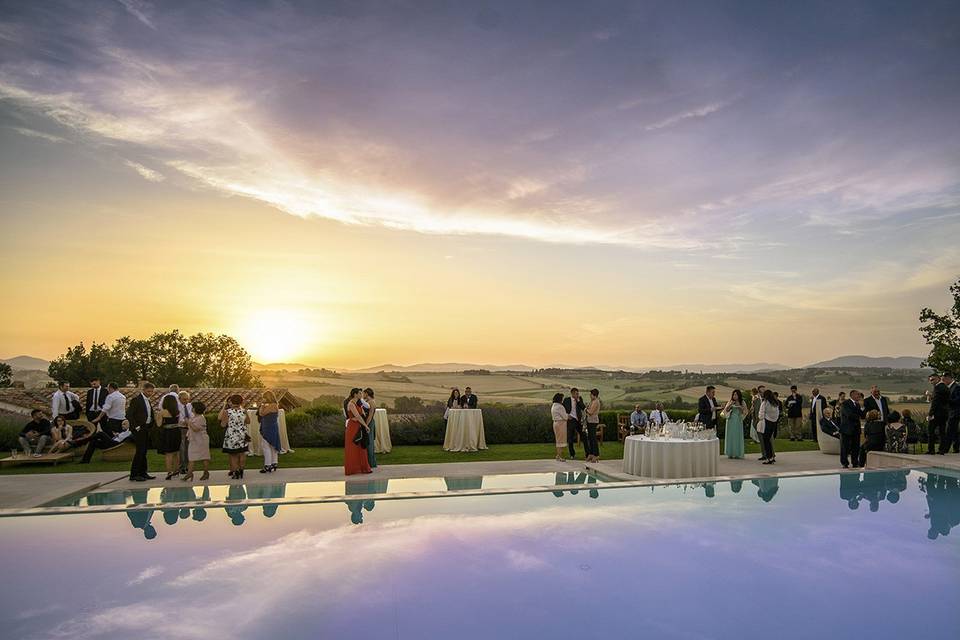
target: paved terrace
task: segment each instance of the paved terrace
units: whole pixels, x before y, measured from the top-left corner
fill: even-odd
[[[179,481],[163,481],[163,474],[157,472],[157,480],[141,483],[129,482],[126,473],[103,472],[99,473],[67,473],[0,476],[0,509],[24,509],[42,506],[61,497],[98,488],[132,489],[184,485]],[[778,453],[776,465],[763,466],[751,455],[741,461],[720,457],[717,476],[709,478],[673,480],[653,480],[622,473],[620,460],[603,461],[587,466],[618,480],[642,484],[667,484],[679,481],[684,482],[723,481],[740,478],[788,476],[842,472],[836,456],[823,454],[818,451]],[[464,477],[503,474],[576,471],[585,467],[582,462],[557,462],[553,460],[519,460],[460,463],[381,465],[372,476],[351,476],[350,480],[438,477]],[[260,474],[257,468],[248,469],[243,481],[231,480],[225,471],[212,471],[210,479],[204,482],[194,481],[189,486],[220,485],[235,483],[247,485],[274,484],[281,482],[348,481],[341,467],[281,468],[275,474]],[[871,453],[868,462],[868,469],[900,467],[942,467],[960,471],[960,453],[941,456]]]

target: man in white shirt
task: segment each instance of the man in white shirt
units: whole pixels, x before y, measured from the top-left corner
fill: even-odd
[[[71,391],[69,382],[60,382],[58,391],[53,394],[51,405],[51,424],[58,415],[68,416],[74,412],[74,401],[79,405],[79,396]],[[76,416],[70,419],[75,419]]]
[[[126,417],[126,398],[118,389],[117,383],[112,382],[107,385],[107,394],[99,414],[92,422],[100,427],[99,431],[93,435],[81,460],[82,464],[89,463],[95,450],[110,448],[123,441],[115,439],[125,430],[123,423]]]
[[[655,409],[650,412],[649,419],[650,423],[656,426],[661,426],[670,420],[669,418],[663,409],[663,403],[658,401],[655,405]]]

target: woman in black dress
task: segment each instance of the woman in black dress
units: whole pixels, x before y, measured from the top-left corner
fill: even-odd
[[[179,407],[176,396],[168,394],[162,398],[160,415],[161,419],[161,431],[159,440],[158,453],[165,455],[166,481],[178,475],[181,440],[182,436],[179,423],[180,418]]]

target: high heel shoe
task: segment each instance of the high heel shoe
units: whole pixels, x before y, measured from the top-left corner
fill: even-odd
[[[274,463],[270,465],[270,472],[274,472],[277,471],[278,467],[278,463]]]
[[[208,480],[210,476],[209,473],[209,471],[204,471],[200,478],[201,481]]]
[[[229,477],[232,479],[236,479],[238,477],[237,474],[239,472],[231,470],[229,473]]]
[[[192,481],[194,477],[194,473],[193,472],[189,472],[183,476],[182,481],[187,482]]]
[[[259,472],[259,473],[264,474],[271,472],[268,466],[264,466]]]
[[[172,478],[177,475],[178,475],[177,472],[169,472],[171,473],[167,473],[166,476],[165,480],[169,481]]]
[[[244,469],[240,468],[242,469],[239,469],[237,479],[243,479],[244,473]]]

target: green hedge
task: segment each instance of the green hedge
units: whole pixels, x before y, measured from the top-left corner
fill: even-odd
[[[519,444],[548,443],[553,441],[552,421],[547,406],[519,406],[492,405],[483,407],[483,414],[486,440],[488,444]],[[342,447],[344,443],[344,420],[340,411],[333,407],[313,406],[306,409],[287,412],[286,418],[289,439],[292,447]],[[439,415],[424,415],[413,421],[395,415],[390,424],[392,442],[396,445],[440,445],[443,441],[446,426]],[[21,420],[5,415],[0,417],[0,453],[17,447],[17,435],[29,419],[25,417]],[[599,416],[605,427],[605,439],[611,441],[617,438],[617,414],[629,415],[628,411],[603,410]],[[224,429],[219,425],[216,413],[206,414],[211,448],[220,448]],[[668,415],[675,420],[693,420],[696,410],[669,410]],[[926,442],[926,422],[918,424],[921,442]],[[718,432],[724,438],[725,420],[721,417]],[[159,438],[159,429],[152,429],[152,438]],[[256,430],[259,426],[254,421],[249,427]]]

